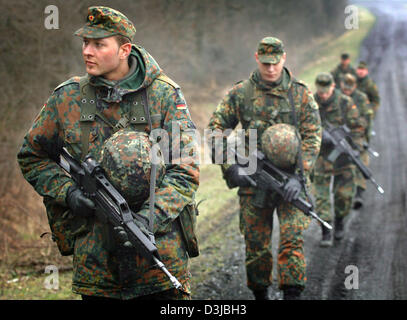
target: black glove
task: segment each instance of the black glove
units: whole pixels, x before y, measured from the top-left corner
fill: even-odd
[[[116,238],[121,245],[126,248],[132,248],[134,247],[132,243],[129,240],[128,235],[124,229],[123,227],[119,226],[113,228],[115,233]]]
[[[323,130],[322,135],[322,142],[321,140],[322,145],[326,146],[324,147],[328,147],[334,144],[333,143],[333,142],[330,137],[326,132],[324,128]]]
[[[237,187],[235,186],[242,187],[248,187],[251,185],[247,178],[246,179],[246,175],[241,175],[239,174],[239,170],[240,166],[236,164],[233,164],[225,173],[226,178],[228,179],[229,183],[232,187]]]
[[[297,200],[299,196],[302,189],[301,183],[295,178],[291,177],[284,187],[284,191],[283,198],[284,200],[290,202],[293,200]]]
[[[129,240],[128,234],[122,226],[118,226],[113,228],[115,235],[116,240],[124,247],[127,248],[133,248],[134,246]],[[134,218],[134,222],[145,235],[149,238],[150,238],[151,234],[148,230],[147,226],[146,225],[146,221],[144,221],[144,218],[138,215]]]
[[[270,184],[267,178],[260,174],[256,174],[255,176],[255,180],[257,185],[257,189],[264,190],[266,191],[270,189]]]
[[[82,217],[91,217],[94,213],[95,205],[93,201],[86,197],[80,189],[76,186],[70,186],[67,191],[66,202],[71,210],[73,214]]]

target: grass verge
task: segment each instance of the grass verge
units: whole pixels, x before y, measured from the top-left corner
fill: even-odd
[[[349,30],[336,39],[327,39],[315,47],[306,54],[309,56],[308,62],[297,77],[309,85],[310,89],[314,92],[315,88],[314,82],[317,74],[321,72],[328,72],[334,69],[338,65],[341,53],[348,52],[351,57],[352,64],[356,66],[358,61],[360,49],[363,41],[368,34],[375,23],[376,19],[374,15],[368,10],[362,7],[358,6],[359,12],[359,29],[355,29]]]
[[[13,277],[10,279],[3,282],[1,286],[0,299],[5,300],[77,300],[81,297],[71,292],[72,280],[72,272],[58,272],[58,282],[54,282],[51,279],[53,275],[52,273],[46,274],[47,273],[39,274],[35,273],[26,275],[19,277]]]

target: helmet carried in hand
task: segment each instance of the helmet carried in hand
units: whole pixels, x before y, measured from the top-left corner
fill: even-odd
[[[262,149],[268,160],[276,166],[282,169],[288,169],[293,167],[297,162],[298,155],[301,144],[296,128],[291,125],[282,123],[273,125],[267,128],[262,135],[261,139]]]
[[[141,205],[149,196],[150,179],[151,165],[153,160],[157,165],[156,184],[158,187],[164,176],[165,172],[164,159],[158,148],[153,150],[153,145],[148,134],[144,132],[138,132],[127,129],[121,129],[104,142],[98,161],[105,172],[107,178],[110,182],[122,195],[130,205]],[[154,150],[157,150],[154,155],[152,159]]]

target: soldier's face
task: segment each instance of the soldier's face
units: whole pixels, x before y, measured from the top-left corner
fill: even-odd
[[[368,74],[368,69],[364,69],[358,68],[356,69],[356,73],[358,77],[359,78],[363,78],[367,76]]]
[[[335,88],[335,84],[333,83],[330,87],[328,91],[323,91],[317,90],[317,94],[321,100],[322,102],[326,101],[331,97],[333,93]]]
[[[349,58],[347,59],[343,59],[342,58],[341,63],[343,67],[347,67],[350,63],[350,59]]]
[[[351,89],[343,88],[345,87],[341,86],[341,89],[344,94],[348,96],[351,96],[355,89],[356,89],[356,85],[354,85]]]
[[[96,39],[84,38],[83,40],[82,51],[87,73],[94,76],[102,76],[109,80],[118,80],[121,76],[117,79],[119,69],[123,56],[122,50],[117,41],[114,37],[109,37],[107,38]]]
[[[281,76],[284,65],[286,58],[286,53],[284,53],[280,60],[277,64],[265,63],[260,62],[257,52],[256,51],[255,56],[256,60],[260,74],[263,80],[269,82],[274,82],[278,80]]]

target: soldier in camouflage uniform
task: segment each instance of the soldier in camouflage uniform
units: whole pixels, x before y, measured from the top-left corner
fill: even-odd
[[[296,127],[301,138],[302,160],[303,169],[307,180],[318,155],[321,141],[321,132],[320,119],[317,106],[310,91],[305,84],[295,79],[285,66],[286,56],[282,41],[273,37],[266,37],[259,43],[255,58],[259,68],[251,74],[250,78],[233,86],[217,107],[209,122],[209,128],[213,130],[218,129],[222,132],[227,129],[235,129],[239,122],[247,133],[249,129],[257,130],[257,148],[261,149],[261,138],[264,131],[273,124],[286,123],[294,125],[292,106],[289,101],[289,92],[292,94],[298,121]],[[256,189],[249,186],[246,179],[238,174],[238,165],[223,163],[221,166],[224,177],[229,187],[240,186],[238,193],[240,200],[240,229],[245,238],[246,250],[246,269],[248,286],[253,292],[256,299],[269,299],[267,289],[272,282],[272,266],[271,239],[273,215],[274,209],[277,209],[280,227],[280,243],[278,257],[278,275],[279,287],[284,291],[284,299],[297,299],[305,286],[306,280],[305,270],[306,266],[303,243],[303,232],[309,225],[310,219],[299,210],[276,194],[270,194],[268,205],[264,208],[258,208],[254,206],[254,201]],[[293,194],[302,187],[294,183],[288,187],[287,193]]]
[[[368,107],[369,101],[367,95],[357,89],[356,77],[350,74],[346,74],[342,80],[341,85],[341,89],[344,94],[352,98],[356,105],[365,127],[365,133],[363,138],[363,142],[367,145],[370,139],[370,131],[371,125],[373,118],[373,110]],[[366,189],[366,180],[360,170],[356,170],[356,175],[355,182],[357,186],[356,194],[354,199],[353,208],[357,210],[363,206],[363,193]],[[361,159],[365,166],[368,167],[369,165],[369,155],[367,149],[363,148],[362,150],[359,150]]]
[[[331,73],[334,79],[337,88],[340,88],[341,81],[344,75],[348,73],[349,73],[356,76],[356,72],[355,68],[351,65],[350,60],[350,55],[347,53],[343,53],[340,58],[342,59],[335,69],[331,71]]]
[[[316,198],[316,206],[317,212],[322,219],[330,223],[333,219],[331,210],[330,193],[331,177],[334,178],[333,188],[334,200],[335,224],[335,239],[340,240],[344,234],[343,221],[344,217],[350,212],[354,195],[356,191],[355,178],[355,165],[351,164],[346,158],[340,157],[333,164],[326,159],[332,149],[332,144],[323,134],[321,150],[315,166],[313,185]],[[322,73],[317,76],[316,81],[317,93],[313,95],[318,104],[321,117],[322,126],[325,127],[327,122],[335,126],[340,126],[345,124],[350,128],[352,138],[357,145],[361,147],[365,131],[365,126],[360,116],[358,109],[352,99],[345,95],[335,88],[335,84],[331,73]],[[332,235],[330,230],[322,225],[322,235],[321,246],[332,246]]]
[[[114,133],[123,128],[148,133],[160,128],[166,131],[170,140],[169,147],[175,141],[181,149],[193,141],[193,136],[187,132],[195,128],[179,86],[165,75],[153,57],[142,47],[131,43],[136,31],[131,21],[121,13],[111,8],[98,6],[89,8],[86,25],[74,33],[83,39],[82,51],[87,73],[85,77],[74,77],[56,87],[26,135],[17,159],[25,178],[43,198],[53,235],[62,254],[67,255],[73,254],[73,291],[84,298],[119,299],[145,298],[150,299],[190,299],[190,287],[189,257],[178,217],[186,212],[193,214],[192,206],[199,181],[199,168],[193,160],[185,163],[175,154],[170,153],[171,162],[166,162],[164,175],[156,184],[153,230],[161,259],[168,269],[182,284],[182,290],[175,290],[166,275],[138,254],[135,248],[125,248],[109,226],[95,218],[93,202],[85,196],[75,183],[55,162],[58,149],[64,146],[78,161],[88,153],[96,159],[100,159],[103,147],[110,148],[105,143]],[[149,220],[149,200],[140,202],[141,198],[131,204],[140,221]],[[68,231],[57,226],[64,226],[69,218],[78,225],[78,229]],[[131,148],[131,141],[123,140],[123,148]],[[173,124],[177,125],[179,136],[174,133]],[[74,235],[74,243],[66,241]]]
[[[380,106],[380,99],[379,92],[377,86],[373,80],[369,76],[369,72],[368,67],[366,62],[360,61],[358,66],[356,70],[357,80],[357,90],[364,92],[367,96],[369,100],[369,107],[373,112],[373,116],[372,120],[374,120],[377,114],[378,109]]]

